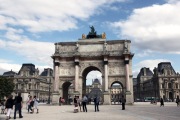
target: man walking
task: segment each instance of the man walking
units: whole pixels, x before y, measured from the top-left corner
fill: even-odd
[[[18,109],[19,114],[19,118],[23,118],[21,108],[22,110],[22,100],[21,93],[18,93],[18,95],[15,99],[14,102],[15,100],[15,106],[14,115],[14,119],[16,119],[16,112]]]
[[[94,112],[99,111],[99,97],[96,96],[94,99],[95,110],[96,111]]]
[[[122,110],[125,110],[125,106],[126,100],[124,97],[124,95],[122,95],[121,104],[122,102]]]
[[[83,112],[87,112],[87,109],[86,104],[88,100],[86,96],[84,96],[82,100]]]

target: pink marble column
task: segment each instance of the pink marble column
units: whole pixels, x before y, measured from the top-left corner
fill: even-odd
[[[126,78],[126,91],[130,91],[130,86],[129,73],[129,60],[127,59],[125,60],[125,64]]]
[[[107,64],[104,65],[105,73],[105,91],[108,91],[108,68]]]
[[[57,62],[55,63],[53,64],[55,64],[54,71],[54,79],[55,77],[54,84],[54,92],[60,91],[59,90],[59,63]]]
[[[105,55],[104,60],[104,72],[105,76],[104,74],[105,82],[105,83],[104,86],[105,84],[104,89],[106,91],[108,91],[108,59]]]
[[[78,86],[79,74],[79,66],[77,65],[75,65],[75,81],[74,88],[75,86],[75,91],[78,91]]]

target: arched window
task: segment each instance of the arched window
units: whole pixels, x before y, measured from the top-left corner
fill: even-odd
[[[165,84],[163,83],[162,83],[162,87],[163,89]]]
[[[168,88],[172,88],[172,87],[171,83],[168,83]]]
[[[18,89],[18,84],[16,84],[16,89]]]
[[[178,90],[178,83],[176,83],[176,87]]]
[[[31,84],[29,84],[29,89],[31,89]]]

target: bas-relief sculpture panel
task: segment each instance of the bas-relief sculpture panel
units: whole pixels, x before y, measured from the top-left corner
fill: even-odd
[[[61,63],[59,68],[59,72],[60,76],[74,76],[75,74],[75,72],[74,63]]]
[[[110,51],[123,51],[124,47],[123,44],[108,44],[107,46],[107,50]]]
[[[124,69],[124,63],[122,62],[109,62],[109,66],[108,64],[109,68],[109,75],[124,75],[125,74]]]
[[[76,50],[76,46],[69,46],[63,45],[65,46],[59,45],[58,44],[58,48],[60,53],[65,52],[71,52]]]

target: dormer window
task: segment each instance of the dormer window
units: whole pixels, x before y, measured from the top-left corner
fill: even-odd
[[[26,71],[26,76],[29,76],[29,71]]]

